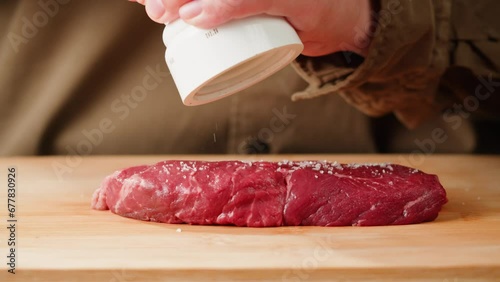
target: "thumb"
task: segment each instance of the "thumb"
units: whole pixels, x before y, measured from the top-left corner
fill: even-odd
[[[194,0],[180,7],[179,14],[180,18],[192,25],[208,29],[218,26],[233,19],[251,16],[253,15],[265,13],[270,13],[273,1],[265,0]]]

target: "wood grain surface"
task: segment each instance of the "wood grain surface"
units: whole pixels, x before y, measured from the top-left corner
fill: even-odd
[[[438,175],[448,194],[449,201],[436,221],[418,225],[373,227],[304,227],[248,228],[209,226],[172,225],[138,221],[121,217],[110,213],[90,209],[91,195],[105,176],[118,169],[134,165],[148,164],[167,159],[198,159],[202,160],[242,159],[242,156],[151,156],[75,157],[36,157],[0,159],[0,281],[98,281],[113,282],[136,281],[248,281],[260,279],[282,281],[350,281],[363,280],[380,281],[395,280],[418,281],[471,281],[500,279],[500,157],[490,156],[438,155],[422,157],[403,155],[305,155],[301,156],[270,156],[257,158],[268,160],[329,160],[347,163],[388,162],[412,166]],[[16,222],[16,275],[7,272],[8,252],[7,170],[11,165],[17,168]]]

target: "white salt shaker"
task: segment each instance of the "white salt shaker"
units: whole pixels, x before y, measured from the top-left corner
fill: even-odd
[[[202,29],[189,25],[180,19],[166,25],[163,35],[163,40],[167,48],[165,58],[182,100],[185,105],[200,105],[214,101],[238,92],[259,82],[283,68],[293,61],[303,51],[303,45],[296,32],[284,18],[264,15],[260,15],[232,21],[210,30]]]

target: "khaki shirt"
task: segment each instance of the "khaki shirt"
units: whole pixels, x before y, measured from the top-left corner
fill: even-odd
[[[499,104],[498,85],[500,59],[498,1],[402,0],[381,0],[379,9],[377,29],[370,34],[373,38],[367,57],[363,59],[349,53],[340,53],[317,58],[299,57],[294,64],[261,83],[230,97],[203,106],[187,107],[182,104],[164,61],[165,47],[161,40],[162,26],[150,21],[141,7],[126,1],[76,0],[6,0],[0,2],[0,155],[95,154],[160,154],[337,153],[411,152],[415,153],[500,151],[496,142],[484,142],[498,135]]]

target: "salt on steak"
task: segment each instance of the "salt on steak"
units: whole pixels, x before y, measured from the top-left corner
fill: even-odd
[[[293,162],[263,162],[220,161],[216,162],[196,161],[164,161],[153,165],[133,167],[118,171],[107,177],[93,195],[92,208],[99,210],[110,210],[115,214],[140,220],[170,223],[183,223],[203,225],[229,225],[259,227],[309,225],[322,226],[345,226],[350,225],[363,226],[412,224],[434,220],[447,200],[445,192],[436,175],[431,175],[412,168],[393,164],[343,164],[313,161]]]

